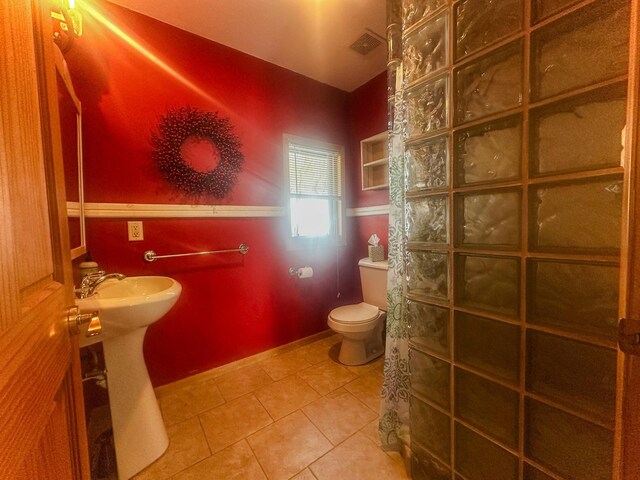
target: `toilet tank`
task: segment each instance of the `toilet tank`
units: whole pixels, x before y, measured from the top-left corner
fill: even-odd
[[[387,277],[388,265],[387,260],[378,262],[372,262],[369,257],[359,260],[359,265],[363,298],[363,302],[376,306],[382,310],[387,311]]]

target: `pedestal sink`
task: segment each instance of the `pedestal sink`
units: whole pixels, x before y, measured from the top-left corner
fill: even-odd
[[[80,345],[84,346],[102,341],[107,372],[111,412],[119,478],[123,480],[130,478],[161,456],[168,446],[168,439],[158,404],[149,377],[143,355],[143,339],[148,326],[163,317],[173,306],[179,298],[182,288],[178,282],[168,277],[156,276],[143,276],[107,280],[96,289],[96,293],[88,298],[75,300],[81,312],[99,311],[102,333],[94,337],[87,338],[81,333]]]

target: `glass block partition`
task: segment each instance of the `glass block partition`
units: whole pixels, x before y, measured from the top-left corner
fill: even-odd
[[[396,0],[402,5],[403,93],[407,109],[403,132],[405,147],[405,313],[409,332],[411,459],[413,479],[462,480],[611,479],[613,454],[616,368],[616,339],[621,201],[621,132],[625,124],[629,13],[628,0]]]

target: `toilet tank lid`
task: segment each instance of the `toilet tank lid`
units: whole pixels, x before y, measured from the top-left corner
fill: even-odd
[[[386,260],[374,262],[368,257],[362,259],[360,259],[358,263],[359,266],[384,270],[388,270],[388,261]]]

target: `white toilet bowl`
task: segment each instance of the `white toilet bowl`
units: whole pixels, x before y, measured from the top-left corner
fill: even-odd
[[[358,262],[363,298],[362,303],[343,306],[333,309],[328,316],[328,326],[334,331],[343,335],[339,358],[340,362],[347,365],[362,365],[378,357],[384,353],[385,338],[384,340],[387,303],[387,277],[388,265],[387,261],[374,262],[369,258],[363,258]]]
[[[338,361],[346,365],[362,365],[382,355],[384,351],[384,326],[386,318],[386,313],[375,306],[363,302],[358,304],[343,306],[333,309],[328,316],[328,326],[334,331],[343,335]]]

